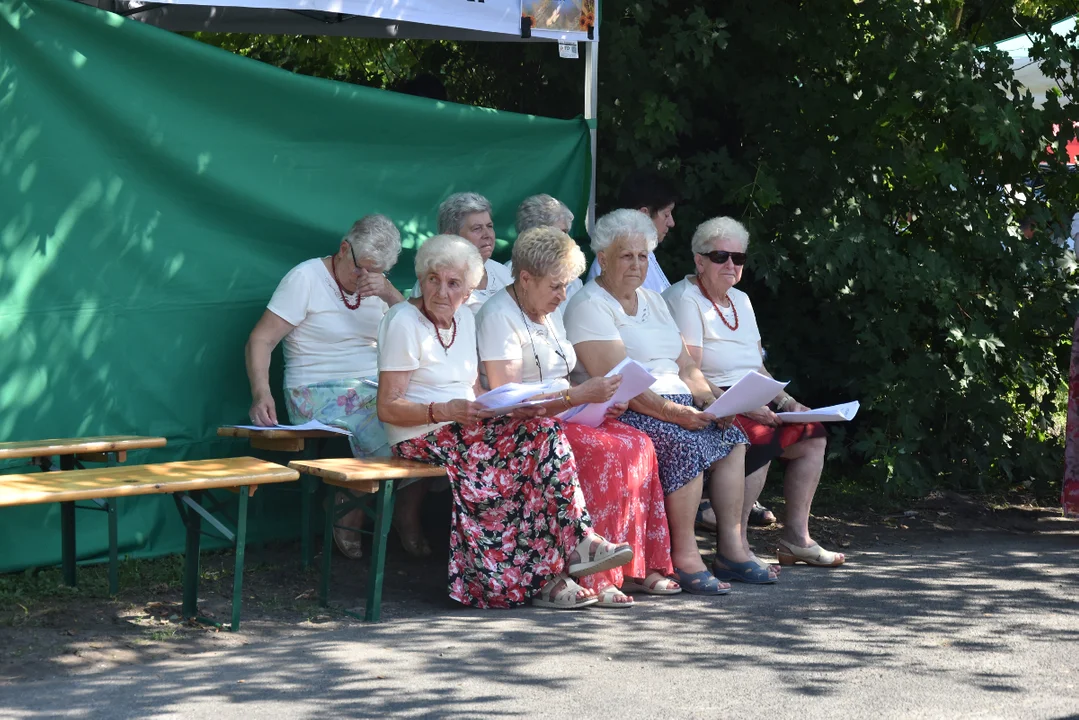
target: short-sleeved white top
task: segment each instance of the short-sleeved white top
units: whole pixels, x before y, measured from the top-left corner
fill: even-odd
[[[625,346],[628,357],[646,367],[657,380],[650,389],[661,395],[690,394],[690,390],[679,376],[677,361],[683,347],[682,338],[660,293],[640,288],[636,291],[638,306],[636,316],[628,315],[617,300],[593,280],[587,283],[567,305],[564,321],[569,340],[574,344],[589,341],[606,341],[621,340]]]
[[[375,297],[363,298],[358,309],[350,310],[345,306],[335,281],[321,258],[313,258],[293,267],[280,282],[267,306],[268,310],[295,327],[284,337],[285,387],[292,388],[322,382],[374,376],[377,370],[377,341],[379,324],[389,307],[382,299]]]
[[[583,287],[583,281],[579,278],[575,278],[566,285],[566,300],[561,303],[558,308],[559,313],[564,313],[565,308],[568,301],[571,297]],[[511,276],[511,285],[512,283],[512,260],[505,262],[504,266]]]
[[[487,301],[476,316],[479,358],[481,362],[517,360],[522,362],[522,383],[559,380],[559,389],[569,388],[568,376],[576,364],[576,354],[567,337],[561,313],[555,312],[548,315],[543,323],[536,323],[523,314],[507,287]]]
[[[454,315],[457,325],[456,338],[448,350],[444,350],[436,337],[437,328],[411,303],[406,301],[393,306],[386,315],[379,329],[378,371],[413,371],[404,395],[407,400],[426,405],[433,402],[446,402],[456,399],[475,400],[474,385],[477,377],[478,365],[474,316],[470,310],[462,305]],[[441,423],[412,426],[398,426],[384,423],[390,445],[426,434],[448,423]],[[444,343],[452,338],[452,329],[441,330]]]
[[[702,347],[701,369],[706,378],[718,387],[729,387],[751,371],[759,370],[762,364],[759,344],[761,339],[751,302],[745,293],[733,288],[727,294],[738,313],[738,330],[731,331],[721,320],[712,304],[700,291],[699,287],[686,277],[664,293],[672,314],[687,345]],[[733,314],[730,309],[722,308],[729,322],[733,323]]]
[[[487,275],[487,287],[482,290],[474,290],[464,304],[476,314],[484,303],[496,293],[513,282],[512,276],[504,265],[489,259],[484,264]],[[412,289],[410,297],[417,297],[422,293],[418,279]]]
[[[671,285],[653,252],[649,252],[649,264],[645,279],[642,285],[644,289],[651,290],[662,294]],[[601,270],[599,265],[598,260],[594,260],[587,275],[587,281],[591,281],[601,274]]]

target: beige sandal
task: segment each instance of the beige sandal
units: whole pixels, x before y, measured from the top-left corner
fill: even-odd
[[[778,542],[777,555],[779,564],[784,566],[793,565],[800,561],[808,565],[822,567],[836,567],[844,564],[846,558],[843,554],[825,550],[817,543],[805,548],[791,544],[781,538]]]
[[[364,524],[365,516],[362,509],[355,509],[346,514],[339,522],[349,527],[341,527],[336,525],[333,529],[333,537],[335,545],[346,558],[354,560],[362,559],[363,555],[362,537],[360,530]],[[334,502],[338,505],[351,501],[345,493],[338,493]]]
[[[672,595],[681,593],[682,589],[675,580],[658,571],[651,571],[644,579],[632,578],[625,578],[621,591],[629,593],[641,593],[655,595]]]
[[[627,595],[621,590],[612,584],[603,588],[596,596],[597,599],[596,608],[616,609],[629,608],[635,605],[633,598]],[[619,598],[625,598],[626,600],[619,601]]]
[[[614,545],[597,534],[592,534],[580,542],[575,550],[580,559],[577,563],[570,564],[568,568],[568,575],[581,577],[623,566],[631,561],[633,557],[633,550],[628,544]]]
[[[578,593],[584,589],[565,574],[561,574],[552,578],[543,585],[537,596],[533,597],[532,602],[533,606],[550,609],[567,610],[582,608],[599,602],[598,597],[577,598]],[[560,589],[554,590],[562,582]]]

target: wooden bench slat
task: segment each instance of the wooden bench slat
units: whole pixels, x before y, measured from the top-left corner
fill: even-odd
[[[299,478],[299,472],[283,466],[249,457],[187,461],[154,464],[27,474],[0,475],[0,507],[177,492],[294,481]]]
[[[322,478],[326,482],[333,484],[369,483],[392,479],[444,477],[447,471],[443,467],[397,458],[329,458],[325,459],[303,460],[290,461],[289,466],[297,471]]]
[[[163,437],[152,437],[117,435],[80,438],[52,439],[6,442],[0,443],[0,460],[58,455],[69,455],[87,453],[102,453],[164,447],[168,441]]]
[[[300,431],[275,429],[253,430],[248,428],[228,427],[222,426],[217,429],[217,435],[224,437],[279,439],[325,438],[342,437],[349,437],[341,433],[319,430],[308,430]]]

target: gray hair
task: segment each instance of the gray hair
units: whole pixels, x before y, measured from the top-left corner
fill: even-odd
[[[691,243],[692,253],[704,253],[711,252],[714,248],[714,243],[718,240],[735,240],[739,242],[744,253],[747,249],[749,240],[749,233],[742,223],[732,218],[723,216],[710,219],[698,226],[693,235]]]
[[[547,226],[556,227],[563,223],[567,229],[572,225],[574,217],[572,213],[564,203],[547,194],[538,194],[529,197],[522,201],[517,210],[516,219],[516,231],[520,234],[532,228]]]
[[[523,270],[537,277],[551,276],[568,280],[579,276],[584,272],[586,265],[584,255],[574,241],[564,232],[554,227],[542,226],[525,230],[516,240],[512,250],[512,273],[515,281]]]
[[[619,209],[602,216],[596,223],[592,234],[591,249],[597,254],[604,251],[618,239],[633,236],[641,236],[646,239],[649,252],[653,251],[658,244],[658,237],[656,229],[651,219],[645,214],[638,210],[626,209]]]
[[[386,272],[396,264],[401,250],[400,232],[389,217],[379,214],[371,214],[356,221],[343,239],[349,243],[356,256],[356,260],[366,259],[374,263],[381,272]]]
[[[484,196],[473,192],[464,192],[451,195],[442,202],[438,211],[438,233],[456,235],[460,233],[466,217],[471,214],[484,212],[491,213],[491,204]]]
[[[439,234],[428,239],[420,246],[415,258],[415,269],[417,278],[421,281],[429,272],[450,268],[465,270],[465,283],[473,290],[483,277],[484,264],[479,252],[474,245],[465,239],[454,234]]]

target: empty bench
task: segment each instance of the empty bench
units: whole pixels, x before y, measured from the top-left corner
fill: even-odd
[[[323,547],[319,596],[320,606],[328,605],[334,527],[339,527],[372,535],[370,566],[363,620],[377,623],[380,618],[386,547],[389,529],[392,519],[396,480],[445,477],[447,471],[442,467],[396,458],[332,458],[317,460],[297,460],[289,463],[290,467],[306,475],[319,478],[327,488],[325,498]],[[337,524],[343,517],[356,508],[363,508],[373,522],[373,529],[369,531]],[[335,501],[338,493],[347,493],[349,500],[338,505]]]
[[[198,617],[199,561],[203,520],[235,547],[235,568],[233,588],[231,626],[234,631],[239,628],[242,599],[242,580],[247,521],[248,497],[262,484],[295,481],[299,476],[296,471],[283,466],[249,457],[176,462],[107,468],[80,469],[41,473],[0,475],[0,508],[58,502],[72,510],[62,514],[62,561],[65,568],[71,567],[73,583],[75,562],[74,506],[77,501],[158,494],[171,494],[186,528],[185,561],[183,581],[183,617],[188,618]],[[239,503],[234,523],[227,517],[223,507],[208,497],[204,504],[203,493],[213,489],[238,490]]]

